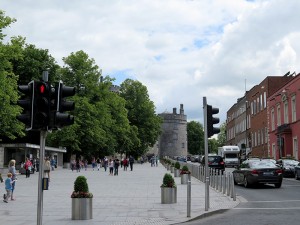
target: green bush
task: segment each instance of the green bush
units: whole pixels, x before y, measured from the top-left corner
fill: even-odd
[[[180,164],[181,163],[177,162],[175,164],[175,169],[180,169]]]
[[[175,163],[173,161],[171,164],[171,167],[174,167],[175,165]]]
[[[181,170],[181,173],[179,174],[190,174],[190,172],[187,166],[185,165],[184,165]]]
[[[166,173],[163,178],[163,185],[162,183],[161,187],[176,187],[175,181],[171,174],[167,173]]]
[[[71,196],[71,198],[92,198],[93,196],[93,194],[89,192],[89,190],[86,177],[82,176],[78,176],[75,181],[74,184],[74,190]]]

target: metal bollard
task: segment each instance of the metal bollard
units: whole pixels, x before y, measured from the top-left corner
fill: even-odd
[[[219,171],[217,171],[216,175],[215,179],[216,177],[215,181],[216,185],[215,184],[215,188],[218,192],[219,184],[219,173],[218,175]]]
[[[228,178],[227,176],[228,180],[227,178],[228,183],[227,188],[227,196],[230,196],[230,190],[231,182],[230,177],[230,173],[228,173]]]
[[[222,170],[221,173],[219,177],[219,187],[218,191],[221,192],[222,192],[222,181],[223,177],[222,179],[223,175]]]
[[[223,190],[223,194],[227,193],[226,192],[226,174],[224,171],[223,176],[223,184],[222,188]]]
[[[191,217],[191,178],[190,173],[188,177],[187,192],[187,217]]]
[[[231,197],[233,198],[233,201],[236,201],[236,194],[234,181],[233,174],[232,177],[232,193]]]

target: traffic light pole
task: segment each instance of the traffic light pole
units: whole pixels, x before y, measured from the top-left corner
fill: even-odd
[[[205,187],[205,211],[208,211],[209,205],[209,184],[210,180],[209,177],[208,160],[208,140],[207,123],[207,104],[206,97],[203,97],[204,118],[204,141],[205,147],[204,145],[205,151]]]
[[[39,164],[39,175],[38,186],[38,190],[37,215],[37,225],[42,225],[43,206],[43,192],[42,183],[44,171],[44,167],[45,149],[45,143],[47,132],[48,131],[41,130],[40,133],[40,145]]]
[[[45,130],[41,130],[40,133],[40,143],[39,162],[39,170],[38,189],[38,193],[37,212],[37,225],[42,225],[43,211],[43,187],[42,185],[44,173],[44,167],[45,149],[45,144],[47,133],[47,131]],[[48,81],[48,72],[44,70],[42,79],[45,81]]]

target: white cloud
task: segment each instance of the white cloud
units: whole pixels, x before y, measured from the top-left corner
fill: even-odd
[[[208,103],[220,109],[221,123],[226,120],[226,111],[245,93],[245,79],[248,91],[253,85],[260,83],[267,75],[282,75],[289,71],[298,71],[300,46],[299,39],[300,35],[299,20],[300,1],[296,0],[258,0],[254,1],[238,0],[203,1],[181,0],[143,0],[135,1],[131,0],[121,1],[105,0],[101,1],[95,0],[84,1],[80,0],[45,0],[41,1],[25,0],[19,1],[1,0],[0,7],[9,16],[19,20],[4,32],[10,35],[20,35],[26,37],[27,42],[35,45],[40,48],[48,49],[60,64],[62,58],[67,56],[72,52],[83,50],[93,58],[102,70],[104,75],[117,74],[117,79],[125,79],[124,74],[128,74],[128,78],[140,80],[148,89],[150,97],[154,102],[158,113],[177,107],[182,103],[189,120],[197,120],[203,123],[203,96],[207,97]],[[117,71],[126,71],[121,74]]]

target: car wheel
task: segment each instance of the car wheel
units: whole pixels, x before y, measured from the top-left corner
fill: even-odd
[[[244,187],[246,187],[247,188],[251,186],[249,184],[247,178],[248,177],[244,177],[244,183],[243,181]]]
[[[299,178],[298,173],[299,172],[295,171],[295,179],[298,180]]]
[[[282,184],[281,182],[279,183],[274,184],[275,186],[275,188],[280,188]]]

